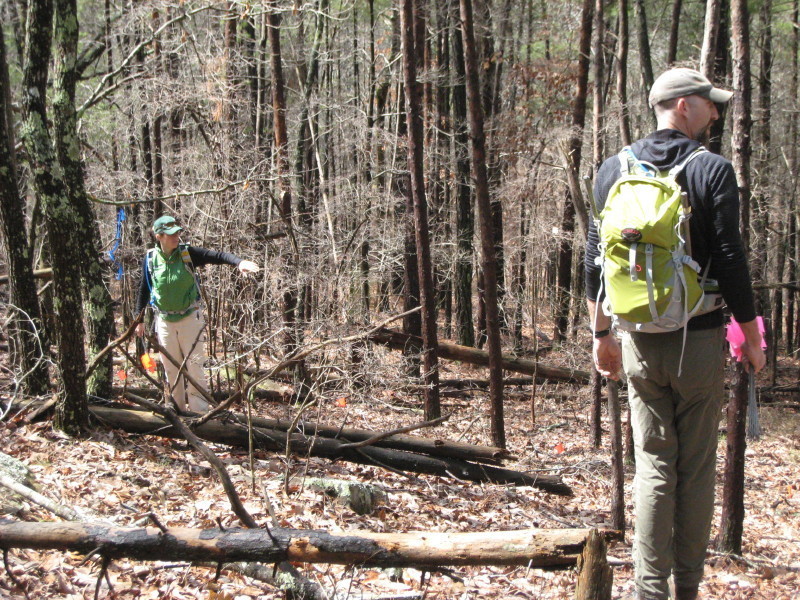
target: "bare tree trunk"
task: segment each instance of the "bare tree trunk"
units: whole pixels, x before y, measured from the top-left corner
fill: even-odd
[[[590,424],[592,443],[595,448],[600,448],[602,437],[602,377],[596,369],[592,369],[591,389],[592,401],[590,416]]]
[[[760,66],[758,78],[758,99],[757,126],[755,131],[756,175],[752,203],[753,223],[755,238],[752,248],[751,261],[752,280],[757,283],[765,283],[767,264],[767,233],[770,229],[769,208],[771,204],[771,163],[770,158],[772,106],[771,101],[772,65],[773,61],[772,48],[772,0],[764,0],[759,11],[759,17],[762,27],[762,37],[760,45]],[[768,323],[772,324],[771,308],[768,302],[768,289],[756,290],[756,312],[764,316]],[[768,345],[772,345],[775,341],[769,338]],[[772,327],[769,327],[768,335],[772,335]]]
[[[367,164],[365,171],[367,181],[371,182],[373,178],[372,147],[375,134],[374,130],[375,126],[376,74],[375,17],[374,0],[368,0],[370,29],[369,36],[369,92],[367,102]],[[364,322],[369,322],[370,316],[370,266],[369,259],[370,245],[369,236],[364,236],[360,250],[360,261],[362,306]],[[370,213],[369,196],[365,212]]]
[[[432,126],[436,159],[431,173],[435,195],[435,209],[438,214],[451,214],[453,198],[451,180],[447,173],[451,167],[449,159],[453,134],[451,115],[451,55],[450,51],[451,21],[448,14],[450,10],[450,2],[441,2],[436,4],[436,61],[435,120]],[[441,269],[437,282],[437,308],[444,310],[444,337],[453,338],[453,306],[454,284],[451,270],[446,264]],[[439,218],[440,237],[448,243],[452,243],[453,233],[452,220],[448,218]]]
[[[733,50],[733,87],[738,91],[733,100],[733,153],[732,160],[736,173],[739,190],[742,238],[746,252],[749,248],[750,170],[751,94],[750,71],[749,14],[746,0],[731,0],[731,15]],[[720,530],[716,545],[718,550],[740,554],[744,517],[744,476],[746,442],[745,431],[747,404],[747,375],[742,364],[736,363],[736,377],[728,407],[726,460]]]
[[[456,203],[456,280],[454,284],[458,343],[465,346],[475,346],[475,332],[473,320],[472,290],[473,286],[473,260],[474,216],[472,194],[470,183],[470,167],[468,153],[468,140],[467,107],[463,41],[461,25],[456,13],[458,5],[458,0],[451,0],[451,10],[448,15],[455,20],[456,31],[452,37],[454,69],[453,98],[453,110],[455,169]]]
[[[638,38],[640,65],[642,74],[643,88],[643,94],[647,97],[654,81],[654,77],[649,37],[648,22],[645,7],[644,0],[634,0],[635,13],[637,17],[638,27]]]
[[[798,54],[800,54],[800,31],[796,26],[793,30],[792,43],[792,63],[791,88],[790,93],[795,102],[791,120],[791,135],[790,140],[792,188],[788,196],[789,200],[786,237],[787,241],[787,247],[786,252],[788,261],[787,270],[787,276],[790,281],[797,281],[798,271],[797,248],[797,197],[798,173],[800,166],[797,146],[800,127],[798,123],[797,100],[800,89],[800,67],[798,67]],[[794,318],[797,293],[788,290],[786,301],[785,344],[787,354],[792,354],[795,348],[794,339]],[[795,24],[800,16],[800,4],[797,0],[793,0],[793,9],[792,13]]]
[[[90,204],[85,191],[83,166],[75,105],[75,92],[79,74],[76,69],[78,42],[78,20],[76,0],[56,0],[55,31],[56,53],[55,85],[61,92],[53,95],[54,139],[57,158],[62,169],[67,192],[81,222],[81,234],[76,237],[79,247],[83,297],[86,310],[88,328],[89,356],[93,357],[106,347],[112,336],[114,324],[113,317],[113,304],[105,279],[107,273],[100,256],[100,234],[93,208]],[[112,355],[108,352],[101,366],[93,371],[87,383],[88,393],[101,397],[110,397],[112,384]]]
[[[13,340],[10,349],[11,364],[22,378],[18,380],[21,391],[31,395],[43,395],[47,389],[47,364],[44,360],[45,348],[40,311],[33,271],[33,257],[25,233],[25,208],[18,188],[13,123],[11,119],[11,93],[5,49],[4,37],[0,35],[0,221],[9,277],[9,315],[11,319],[7,325],[7,331]]]
[[[515,307],[515,311],[512,331],[515,351],[523,351],[523,313],[524,299],[527,285],[526,276],[527,248],[526,240],[528,235],[527,226],[527,217],[526,202],[520,202],[519,231],[520,247],[519,252],[514,269],[514,274],[512,283],[514,296],[516,300]]]
[[[711,81],[713,81],[714,75],[714,67],[716,60],[716,53],[720,29],[720,10],[721,4],[720,0],[707,0],[706,5],[706,9],[703,41],[702,45],[700,63],[700,71]]]
[[[272,85],[276,160],[280,195],[279,210],[290,244],[285,265],[286,269],[285,286],[283,297],[284,348],[287,355],[295,351],[299,343],[297,330],[298,292],[297,286],[298,280],[299,254],[293,220],[292,198],[288,156],[288,133],[286,121],[286,105],[280,41],[280,19],[275,2],[270,1],[267,19],[272,77]],[[299,363],[295,369],[295,377],[298,383],[299,396],[306,396],[305,384],[307,380],[303,363]]]
[[[622,144],[626,146],[631,144],[631,134],[630,119],[628,111],[627,90],[628,51],[629,41],[628,12],[628,0],[618,0],[618,16],[619,20],[616,69],[616,89],[620,107],[620,133]]]
[[[612,493],[610,510],[612,527],[620,531],[625,531],[624,475],[622,421],[619,394],[618,382],[613,380],[607,380],[608,402],[608,413],[610,424],[610,441],[612,476]]]
[[[472,146],[473,168],[479,218],[482,254],[481,259],[482,273],[485,286],[484,295],[486,307],[490,381],[490,427],[492,444],[505,448],[505,433],[503,411],[503,390],[500,336],[500,326],[497,296],[497,280],[495,254],[495,248],[486,164],[486,158],[483,110],[481,105],[477,61],[473,28],[473,14],[471,0],[460,0],[461,23],[464,49],[469,117]]]
[[[28,29],[22,99],[24,119],[22,135],[31,166],[34,189],[43,206],[54,275],[54,310],[60,318],[56,319],[56,340],[58,347],[58,363],[65,391],[56,406],[55,427],[71,435],[79,435],[89,428],[85,379],[84,329],[82,319],[76,317],[82,314],[82,300],[80,280],[80,253],[76,237],[90,234],[81,230],[82,222],[67,194],[65,182],[58,176],[60,172],[47,125],[46,98],[48,67],[53,29],[53,6],[51,0],[31,0],[27,20]]]
[[[733,365],[734,377],[731,386],[727,412],[726,458],[724,473],[724,485],[722,495],[722,512],[718,535],[715,541],[717,551],[741,554],[745,513],[744,500],[744,479],[746,440],[746,424],[748,375],[745,371],[742,363],[738,362]]]
[[[594,81],[593,92],[593,158],[593,164],[595,169],[599,168],[605,158],[604,137],[604,116],[605,110],[604,75],[604,54],[605,50],[604,45],[605,28],[604,19],[604,0],[596,0],[595,5],[593,47],[592,54],[594,58],[593,65],[593,77]]]
[[[556,312],[554,338],[558,341],[563,341],[566,336],[569,320],[572,273],[574,224],[576,211],[571,189],[568,186],[562,209],[558,257],[556,293]],[[578,72],[576,80],[576,88],[572,106],[572,132],[569,142],[569,157],[573,169],[577,172],[581,163],[582,140],[585,119],[592,32],[592,24],[594,8],[594,0],[583,0],[578,65]]]
[[[712,82],[726,81],[729,73],[730,53],[729,45],[730,37],[719,32],[727,32],[730,19],[730,6],[728,0],[711,0],[719,3],[719,8],[713,18],[718,21],[717,32],[713,48],[710,52],[710,59],[707,68]],[[726,116],[729,109],[725,109],[720,114],[720,118],[713,123],[708,139],[707,146],[712,153],[720,154],[722,149],[723,134]],[[712,18],[707,10],[706,17]]]
[[[422,310],[423,378],[425,385],[425,416],[428,420],[438,418],[441,412],[439,399],[436,316],[436,307],[430,246],[427,203],[425,193],[423,145],[423,126],[420,102],[420,85],[417,79],[418,56],[424,47],[424,26],[417,25],[419,18],[419,7],[414,0],[403,0],[401,16],[401,29],[403,33],[404,82],[408,137],[408,160],[413,198],[416,246]],[[419,37],[414,37],[415,32]]]
[[[682,5],[682,0],[673,0],[672,17],[670,27],[670,34],[668,46],[667,59],[666,61],[668,66],[672,66],[676,62],[677,56],[677,50],[679,35],[679,28]]]

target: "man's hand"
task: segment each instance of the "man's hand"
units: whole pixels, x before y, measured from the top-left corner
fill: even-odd
[[[760,343],[755,345],[745,342],[744,342],[741,347],[742,352],[745,357],[746,362],[753,366],[753,368],[756,373],[763,369],[766,363],[766,357],[764,352],[761,347]]]
[[[619,374],[622,367],[622,355],[620,346],[618,340],[612,335],[607,335],[600,338],[594,339],[593,348],[593,352],[594,364],[597,371],[604,377],[615,380],[619,380]]]
[[[746,360],[753,368],[756,373],[763,369],[766,363],[766,359],[765,354],[762,348],[762,336],[756,319],[743,323],[738,323],[745,337],[745,341],[741,346],[741,350]]]
[[[145,331],[145,325],[144,323],[140,323],[136,326],[135,330],[135,334],[139,337],[141,337],[144,335]]]
[[[260,267],[255,263],[251,261],[247,260],[242,260],[238,266],[239,271],[244,274],[249,273],[255,273],[259,271]]]

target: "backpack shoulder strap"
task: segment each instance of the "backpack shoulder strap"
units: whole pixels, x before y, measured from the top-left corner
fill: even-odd
[[[181,258],[185,266],[194,274],[194,266],[188,249],[190,245],[186,244],[180,244],[179,247]]]
[[[651,178],[658,178],[661,172],[651,163],[637,158],[630,146],[625,146],[618,155],[620,163],[620,175],[624,177],[631,174],[635,174]]]
[[[144,266],[145,270],[144,277],[150,293],[150,304],[154,305],[153,285],[152,278],[154,259],[156,251],[156,248],[149,248],[146,253]]]
[[[193,277],[199,298],[202,292],[200,281],[198,274],[193,264],[189,250],[189,244],[181,243],[178,248],[183,264],[186,269]]]
[[[145,263],[146,273],[148,280],[148,285],[152,285],[152,276],[154,265],[155,256],[157,249],[155,248],[151,248],[146,251]]]
[[[700,146],[695,150],[683,161],[669,170],[669,175],[674,179],[678,178],[677,177],[693,159],[703,153],[708,152],[708,150],[704,146]]]
[[[629,174],[631,170],[630,159],[637,160],[630,147],[631,146],[626,146],[619,152],[618,156],[620,163],[620,172],[621,176],[625,176]]]

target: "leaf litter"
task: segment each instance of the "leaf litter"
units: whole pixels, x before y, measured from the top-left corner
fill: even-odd
[[[553,496],[532,488],[470,483],[428,475],[402,475],[379,468],[314,458],[293,457],[287,468],[292,477],[287,497],[282,480],[287,467],[284,457],[256,450],[252,469],[247,452],[223,446],[210,445],[224,462],[246,507],[259,523],[272,523],[272,513],[280,526],[341,532],[351,530],[383,532],[426,531],[496,531],[529,528],[610,527],[611,472],[609,462],[608,422],[604,421],[602,448],[592,447],[589,428],[590,388],[560,384],[537,386],[533,424],[529,387],[509,387],[505,407],[507,446],[515,458],[507,463],[508,468],[560,474],[574,492],[572,499]],[[49,422],[31,424],[0,422],[4,451],[28,465],[44,494],[63,504],[89,511],[118,525],[129,526],[153,512],[164,525],[203,528],[240,526],[211,467],[183,442],[98,429],[89,440],[73,440],[54,431]],[[701,590],[702,598],[786,600],[796,598],[800,583],[800,415],[794,409],[762,406],[763,437],[747,444],[745,520],[743,559],[716,554],[710,546]],[[319,564],[298,565],[307,578],[320,583],[332,599],[416,598],[437,599],[573,598],[575,587],[575,572],[501,567],[463,567],[429,574],[415,569],[379,569]],[[125,559],[111,563],[99,597],[126,599],[269,600],[283,595],[265,583],[225,569],[215,582],[215,568],[184,563],[141,562]],[[101,562],[72,552],[10,550],[9,567],[31,598],[93,599]],[[374,394],[380,402],[334,393],[317,416],[323,422],[382,431],[421,421],[420,398],[389,389]],[[435,429],[416,430],[417,435],[489,445],[488,394],[478,391],[441,399],[443,413],[452,413],[451,419]],[[389,500],[369,515],[361,515],[303,484],[311,476],[375,484],[387,492]],[[630,499],[633,466],[626,466],[626,538],[609,549],[614,571],[614,598],[627,597],[633,590],[630,549],[633,506]],[[292,418],[292,408],[284,404],[258,401],[255,412],[274,418]],[[25,500],[17,520],[53,521],[59,518]],[[4,572],[0,580],[0,599],[24,597]],[[714,526],[718,525],[725,443],[718,448],[718,487]],[[463,365],[447,365],[448,376],[479,377],[486,373]]]

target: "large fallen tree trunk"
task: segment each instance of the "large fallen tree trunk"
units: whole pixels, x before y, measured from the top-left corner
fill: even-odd
[[[429,456],[397,450],[368,446],[353,448],[339,440],[321,437],[309,437],[297,433],[291,434],[273,429],[253,427],[253,440],[256,448],[272,451],[285,452],[288,444],[291,452],[299,455],[314,456],[406,471],[448,477],[477,482],[487,482],[536,487],[550,493],[561,495],[572,495],[571,488],[557,476],[532,474],[486,465],[476,464],[457,459]],[[95,417],[109,425],[131,433],[151,434],[167,437],[181,437],[179,433],[163,419],[151,413],[113,408],[90,406],[90,412]],[[249,431],[242,421],[224,422],[213,420],[193,429],[197,436],[205,440],[245,448],[249,448]]]
[[[588,384],[590,379],[589,373],[578,370],[566,369],[544,365],[536,361],[503,355],[502,364],[504,370],[534,375],[544,380],[553,380],[584,384]],[[488,366],[489,362],[488,352],[439,340],[438,345],[438,356],[443,359],[456,360],[476,365]],[[368,337],[372,342],[382,344],[394,349],[400,350],[411,347],[421,348],[421,338],[383,327]]]
[[[127,528],[75,522],[49,523],[15,522],[0,519],[0,548],[50,549],[101,554],[109,559],[128,558],[148,561],[249,562],[275,563],[281,561],[386,567],[411,567],[431,569],[436,567],[477,565],[559,567],[574,565],[582,551],[592,529],[538,529],[469,533],[437,532],[390,533],[356,532],[333,534],[324,531],[275,528],[269,530],[232,528],[226,529],[155,528]],[[609,538],[617,537],[616,532],[607,531],[603,534]]]
[[[492,446],[477,445],[435,438],[426,438],[418,436],[398,433],[378,440],[369,445],[447,458],[452,458],[498,465],[505,459],[514,458],[507,450]],[[319,436],[337,439],[345,443],[354,443],[363,442],[374,438],[381,432],[361,429],[327,425],[306,421],[293,422],[289,420],[252,417],[252,424],[257,427],[282,431],[289,431],[293,426],[295,431],[310,436]],[[153,397],[154,390],[142,389],[133,393],[147,397]],[[240,422],[246,422],[246,416],[237,414],[233,416]]]

